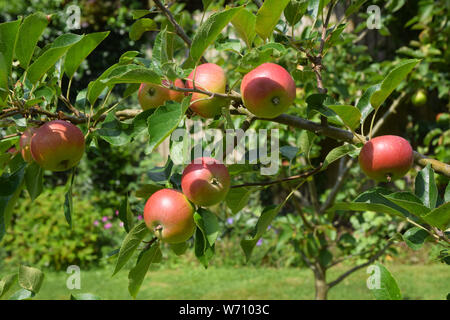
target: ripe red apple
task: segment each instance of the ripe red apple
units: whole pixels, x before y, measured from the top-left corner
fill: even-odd
[[[200,206],[212,206],[224,200],[230,188],[230,178],[227,167],[215,159],[206,157],[196,159],[184,169],[181,180],[181,184],[183,192],[190,201]]]
[[[21,154],[23,158],[27,163],[31,163],[33,160],[30,149],[31,141],[32,136],[34,135],[37,129],[37,128],[32,127],[28,127],[22,134],[20,138],[20,142],[19,142]]]
[[[286,111],[293,102],[296,96],[296,88],[294,80],[288,71],[279,65],[272,63],[264,63],[259,66],[248,73],[244,77],[241,84],[241,93],[243,102],[245,107],[256,116],[264,118],[274,118]]]
[[[151,195],[147,201],[144,208],[144,220],[148,228],[161,240],[168,243],[179,243],[188,240],[193,234],[195,230],[195,224],[193,216],[194,212],[194,208],[185,196],[179,191],[171,189],[161,189]]]
[[[80,129],[71,123],[63,120],[55,120],[46,123],[36,130],[31,140],[31,154],[34,160],[44,169],[54,171],[64,171],[76,166],[84,154],[85,141],[84,136]]]
[[[158,107],[165,104],[165,102],[170,100],[175,101],[181,102],[184,96],[183,92],[168,89],[160,85],[149,83],[142,83],[139,89],[138,94],[138,100],[143,110],[145,110]],[[183,88],[185,87],[181,79],[176,79],[174,83],[177,87]],[[162,84],[167,86],[171,84],[166,80],[162,80]]]
[[[401,137],[392,135],[386,135],[374,138],[367,142],[360,151],[359,158],[359,163],[362,170],[371,178],[378,181],[391,181],[403,177],[409,170],[413,163],[414,157],[412,148],[408,141]]]
[[[207,63],[197,66],[190,74],[186,83],[187,88],[193,88],[193,80],[197,89],[199,89],[216,93],[225,93],[227,79],[224,70],[218,65],[211,63]],[[205,118],[212,118],[221,114],[222,107],[226,105],[226,100],[219,97],[210,98],[208,95],[197,93],[192,94],[190,109],[199,115]]]

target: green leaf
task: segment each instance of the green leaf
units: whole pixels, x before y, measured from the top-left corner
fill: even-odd
[[[299,151],[299,148],[288,145],[280,147],[280,151],[281,155],[282,155],[291,161],[295,158]]]
[[[321,249],[319,252],[319,257],[318,255],[320,265],[327,267],[331,262],[333,258],[333,256],[331,252],[329,250],[325,249]]]
[[[376,263],[372,270],[376,271],[370,277],[375,280],[375,287],[371,291],[371,292],[377,300],[401,300],[402,296],[399,288],[395,280],[391,274],[382,264]],[[376,288],[378,286],[380,288]]]
[[[351,105],[327,105],[327,107],[335,112],[342,121],[342,122],[353,130],[359,126],[361,117],[361,112],[355,107]]]
[[[17,38],[15,49],[15,55],[19,61],[22,68],[27,69],[34,51],[37,43],[41,35],[47,26],[48,22],[46,15],[40,12],[37,12],[25,18],[20,26],[18,33]]]
[[[392,70],[382,82],[379,89],[374,92],[370,100],[371,104],[375,109],[379,108],[382,104],[387,98],[407,76],[420,61],[421,60],[412,59],[411,60],[407,60],[399,64],[396,68]]]
[[[123,222],[124,226],[125,229],[127,233],[133,228],[134,223],[133,218],[133,214],[130,207],[128,199],[128,195],[127,193],[125,198],[122,202],[119,208],[119,216],[118,214],[119,219]]]
[[[332,110],[328,106],[331,100],[329,96],[325,94],[311,94],[306,98],[306,102],[308,106],[307,109],[308,115],[313,111],[317,112],[326,117],[331,123],[340,125],[344,125],[344,123],[338,115]]]
[[[3,56],[4,62],[4,68],[1,72],[6,72],[6,78],[11,74],[11,70],[14,54],[14,50],[16,45],[16,41],[21,20],[15,20],[17,21],[6,22],[0,24],[0,52]]]
[[[244,8],[237,12],[231,21],[232,24],[236,30],[237,34],[246,44],[248,48],[251,48],[254,39],[256,35],[255,27],[256,23],[256,16],[250,11],[246,8]]]
[[[134,226],[132,230],[127,234],[121,246],[115,268],[113,274],[113,276],[122,269],[122,268],[131,257],[134,252],[137,248],[145,236],[150,232],[145,223],[145,221],[141,221],[140,223]]]
[[[133,24],[130,29],[129,35],[130,39],[135,41],[140,39],[143,33],[147,31],[152,31],[157,29],[157,25],[155,21],[151,19],[147,18],[142,18],[133,23]]]
[[[195,34],[193,38],[190,53],[192,59],[196,62],[202,57],[204,52],[210,44],[212,44],[225,27],[242,8],[243,7],[236,7],[217,12],[211,15],[199,28]]]
[[[329,209],[326,211],[335,211],[339,210],[350,211],[369,211],[388,214],[390,215],[404,217],[401,213],[394,209],[386,205],[378,203],[372,203],[352,202],[348,203],[340,202],[342,203],[337,202]]]
[[[44,171],[38,164],[34,162],[27,166],[27,167],[25,171],[25,184],[29,194],[33,202],[39,195],[40,195],[43,189],[43,171]]]
[[[155,192],[164,188],[164,185],[160,185],[152,183],[148,184],[146,184],[141,186],[136,192],[136,197],[139,197],[147,199]]]
[[[262,236],[272,221],[281,209],[283,205],[273,206],[266,207],[261,214],[256,225],[253,235],[251,239],[243,239],[240,243],[246,257],[246,261],[248,262],[251,256],[253,250],[255,246],[258,241]]]
[[[0,241],[1,241],[10,223],[13,209],[16,202],[19,197],[22,190],[24,184],[23,181],[23,173],[21,177],[20,183],[14,192],[10,195],[0,196]]]
[[[359,100],[356,106],[359,110],[361,114],[361,117],[360,122],[363,123],[366,118],[374,109],[371,104],[370,100],[374,92],[375,92],[380,89],[380,84],[378,84],[370,87],[366,90]]]
[[[99,81],[107,86],[114,84],[125,83],[150,83],[161,84],[161,79],[159,75],[153,70],[146,68],[142,66],[134,65],[122,65],[124,66],[119,66],[112,70],[108,77]]]
[[[150,137],[149,142],[150,150],[153,150],[162,142],[177,128],[185,113],[189,104],[189,97],[186,97],[181,104],[177,102],[173,101],[169,101],[164,105],[159,107],[148,119],[148,130]]]
[[[425,241],[429,236],[429,233],[421,228],[417,227],[415,227],[408,229],[402,236],[405,242],[408,246],[414,250],[416,250],[420,249],[423,245]]]
[[[83,36],[72,34],[64,34],[55,39],[51,47],[47,50],[40,56],[28,67],[27,72],[27,79],[33,84],[35,84],[51,67],[55,65],[58,60],[75,44],[81,40]]]
[[[169,248],[177,255],[181,255],[185,253],[188,247],[188,246],[187,242],[183,242],[181,243],[169,244]]]
[[[117,146],[125,145],[130,142],[132,135],[133,128],[132,124],[122,122],[118,120],[113,112],[107,113],[107,115],[100,128],[96,132],[96,134],[106,141],[112,145]]]
[[[427,166],[420,171],[416,177],[415,182],[415,193],[417,197],[419,197],[424,205],[431,209],[435,208],[437,200],[438,195],[436,183],[434,177],[434,172],[429,163]]]
[[[448,183],[446,189],[445,188],[444,201],[446,202],[450,202],[450,183]]]
[[[103,91],[107,86],[107,85],[100,81],[107,78],[111,73],[114,70],[120,66],[119,64],[115,64],[109,68],[98,78],[94,81],[90,82],[88,86],[87,98],[89,102],[93,105],[97,99]]]
[[[43,273],[38,269],[21,265],[19,268],[18,277],[18,282],[21,287],[34,293],[38,293],[41,287],[42,283],[44,279],[44,273]]]
[[[130,295],[134,298],[136,298],[138,292],[141,286],[147,272],[149,268],[151,263],[157,263],[162,259],[162,254],[158,244],[155,244],[148,249],[142,252],[138,259],[136,265],[130,271],[128,276],[129,282],[128,288]]]
[[[420,199],[413,194],[409,192],[396,192],[398,193],[393,193],[389,195],[384,195],[385,198],[408,211],[410,213],[420,217],[421,216],[426,214],[430,212],[431,210],[423,205]]]
[[[228,193],[225,200],[226,204],[231,210],[233,214],[235,214],[244,208],[248,203],[252,190],[251,188],[241,187],[243,188],[231,188]]]
[[[9,291],[14,284],[17,279],[17,273],[13,274],[11,274],[3,277],[0,281],[0,299]]]
[[[324,4],[324,0],[309,0],[308,5],[308,11],[310,15],[314,20],[313,26],[316,22],[319,15],[320,14],[322,13]]]
[[[423,219],[423,220],[432,226],[436,227],[444,231],[445,230],[450,226],[450,202],[448,202],[436,208],[427,214],[420,217]]]
[[[155,39],[154,44],[152,50],[152,63],[158,65],[156,66],[160,66],[165,63],[169,61],[169,55],[168,53],[169,51],[167,35],[167,28],[164,28],[163,30],[158,33]]]
[[[290,0],[265,0],[263,4],[259,9],[256,15],[256,33],[264,40],[268,39],[277,25],[283,11],[288,4]]]
[[[328,153],[323,163],[322,171],[323,170],[325,170],[328,166],[328,165],[337,160],[343,157],[354,152],[359,149],[357,147],[351,144],[345,144],[343,145],[335,148]]]
[[[217,238],[219,231],[219,226],[217,218],[215,214],[205,209],[201,208],[194,214],[194,220],[197,226],[201,229],[203,234],[204,234],[205,238],[210,246],[213,246]]]
[[[308,4],[307,0],[291,0],[288,4],[284,10],[284,15],[289,25],[292,26],[296,25],[301,19],[306,12],[308,8]]]
[[[71,300],[102,300],[101,297],[98,296],[91,293],[86,293],[72,294],[71,292],[70,299]]]
[[[64,60],[64,67],[66,75],[71,79],[78,68],[82,62],[110,33],[109,31],[106,32],[100,32],[88,34],[83,37],[79,42],[75,44],[68,50]]]
[[[204,11],[206,11],[209,6],[212,2],[212,0],[202,0],[203,8]]]
[[[345,12],[345,16],[348,17],[358,11],[360,8],[367,0],[356,0],[351,2],[353,3],[347,8]]]
[[[215,251],[214,246],[210,246],[203,232],[200,228],[196,228],[194,239],[194,252],[197,258],[202,264],[207,269],[209,262],[214,255]]]
[[[21,289],[17,291],[12,295],[10,296],[9,300],[30,300],[36,295],[33,292],[25,289]]]
[[[7,73],[8,71],[6,63],[4,56],[2,52],[0,52],[0,98],[5,100],[8,95],[8,75]],[[0,103],[0,106],[3,106],[3,103]]]
[[[73,204],[72,192],[72,188],[75,176],[75,170],[74,168],[68,178],[65,188],[66,194],[65,192],[64,212],[65,218],[71,228],[72,226]]]
[[[25,165],[22,165],[19,169],[12,173],[11,174],[5,173],[1,176],[0,177],[0,197],[5,196],[9,196],[13,194],[19,187],[22,183],[24,176]]]

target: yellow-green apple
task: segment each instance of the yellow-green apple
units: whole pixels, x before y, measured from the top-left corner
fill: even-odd
[[[181,102],[184,96],[183,92],[168,89],[165,86],[170,86],[170,82],[166,80],[163,80],[162,83],[164,86],[151,83],[142,83],[139,89],[138,94],[138,100],[143,110],[151,109],[156,108],[165,104],[165,102],[170,100],[175,101]],[[181,79],[176,79],[174,83],[176,87],[184,88],[185,87]]]
[[[194,213],[194,207],[185,196],[182,192],[172,189],[161,189],[151,195],[147,201],[144,208],[144,220],[148,228],[161,240],[168,243],[179,243],[188,240],[193,234],[195,230]]]
[[[411,100],[413,105],[418,107],[419,106],[423,106],[426,104],[427,100],[426,92],[424,90],[420,89],[412,96]]]
[[[183,192],[190,201],[200,206],[212,206],[224,200],[230,188],[230,177],[227,167],[214,158],[203,157],[196,159],[184,169],[181,180],[181,184]]]
[[[36,130],[31,140],[31,154],[36,163],[44,169],[54,171],[64,171],[76,166],[84,154],[85,142],[84,135],[80,129],[71,123],[63,120],[54,120],[44,124]]]
[[[279,65],[272,63],[264,63],[254,69],[245,75],[241,83],[241,93],[244,106],[256,116],[264,118],[274,118],[286,111],[293,102],[296,96],[296,88],[294,80],[288,71]]]
[[[195,88],[198,89],[215,93],[225,93],[227,79],[224,70],[218,65],[211,63],[206,63],[198,66],[191,72],[186,83],[186,88],[193,88],[195,83]],[[192,111],[205,118],[212,118],[221,114],[222,107],[225,106],[227,101],[223,98],[217,97],[212,98],[208,95],[194,92],[191,98],[191,103],[190,107]]]
[[[21,154],[23,158],[27,163],[31,163],[33,160],[30,149],[31,141],[32,136],[33,136],[37,129],[38,128],[32,127],[28,127],[22,134],[20,138],[20,142],[19,143]]]
[[[389,182],[402,177],[407,173],[412,166],[414,157],[412,148],[408,141],[401,137],[392,135],[381,136],[376,137],[368,141],[362,148],[359,155],[359,163],[361,168],[367,176],[375,180],[380,181]]]

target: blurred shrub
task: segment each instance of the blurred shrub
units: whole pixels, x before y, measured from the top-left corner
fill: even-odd
[[[64,188],[58,187],[51,190],[46,190],[32,203],[28,197],[19,202],[15,211],[14,220],[1,245],[0,256],[6,256],[5,260],[6,264],[28,264],[41,267],[47,267],[58,270],[64,269],[73,264],[82,267],[98,265],[102,263],[102,258],[114,249],[119,247],[124,233],[114,208],[102,209],[96,202],[96,197],[82,198],[74,194],[73,198],[74,212],[72,219],[73,225],[71,229],[65,218],[63,210]]]

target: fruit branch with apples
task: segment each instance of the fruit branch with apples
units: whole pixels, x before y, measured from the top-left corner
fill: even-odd
[[[271,146],[271,152],[279,152],[284,161],[273,177],[262,176],[254,169],[261,167],[262,159],[250,164],[228,163],[215,154],[193,158],[189,149],[189,162],[175,165],[177,155],[171,153],[167,159],[164,183],[152,181],[133,194],[143,204],[143,222],[133,223],[134,213],[126,193],[121,217],[124,227],[124,240],[116,254],[115,274],[122,270],[135,252],[139,252],[135,265],[129,272],[129,294],[136,298],[150,265],[162,262],[164,249],[181,256],[191,247],[199,262],[206,268],[213,259],[220,232],[218,218],[250,209],[252,196],[270,191],[273,203],[259,210],[253,232],[242,239],[240,245],[247,262],[275,218],[291,210],[298,214],[301,223],[288,243],[314,275],[316,299],[326,299],[330,290],[356,271],[372,264],[380,258],[397,242],[411,243],[411,238],[418,235],[443,250],[449,250],[450,186],[439,194],[435,177],[450,178],[450,165],[413,149],[408,139],[394,134],[377,135],[407,94],[398,93],[422,62],[416,58],[389,63],[389,69],[378,76],[379,81],[364,89],[355,101],[344,101],[325,86],[337,76],[327,73],[327,55],[337,48],[346,33],[346,21],[361,9],[365,1],[355,1],[340,20],[335,12],[341,1],[317,1],[320,5],[310,7],[306,1],[273,0],[259,1],[208,11],[211,1],[204,1],[204,14],[194,30],[185,30],[180,21],[180,14],[159,0],[154,0],[155,8],[140,13],[131,27],[130,38],[136,42],[146,33],[153,33],[151,60],[136,50],[124,52],[117,63],[109,67],[83,90],[74,93],[71,87],[81,63],[108,37],[109,31],[79,35],[72,33],[62,34],[41,51],[38,44],[50,21],[47,15],[39,12],[17,20],[0,24],[0,127],[1,166],[0,207],[0,242],[11,226],[15,205],[26,190],[33,200],[43,191],[43,171],[65,172],[67,176],[65,199],[61,199],[64,217],[71,225],[73,212],[72,195],[79,164],[89,148],[98,148],[100,140],[114,146],[126,146],[139,136],[145,135],[152,154],[165,144],[175,150],[177,142],[169,139],[176,128],[186,128],[189,121],[200,121],[205,128],[213,128],[223,133],[229,130],[278,129],[290,142],[279,149]],[[356,215],[373,212],[391,217],[395,234],[381,236],[378,243],[362,253],[350,252],[342,242],[346,227],[342,217]],[[332,280],[327,275],[328,269],[357,256],[366,259]],[[366,183],[351,199],[336,196],[351,182],[350,173]],[[312,154],[323,146],[319,142],[331,137],[333,147],[313,159]],[[411,98],[414,105],[422,106],[427,103],[425,94],[420,91]],[[302,17],[308,17],[311,23],[306,33],[296,30]],[[329,174],[327,192],[321,195],[317,190],[325,185],[319,178]],[[120,108],[129,99],[138,100],[134,108]],[[307,76],[315,78],[315,88],[306,83]],[[377,113],[390,103],[390,109],[381,117]],[[243,142],[236,138],[233,147]]]

